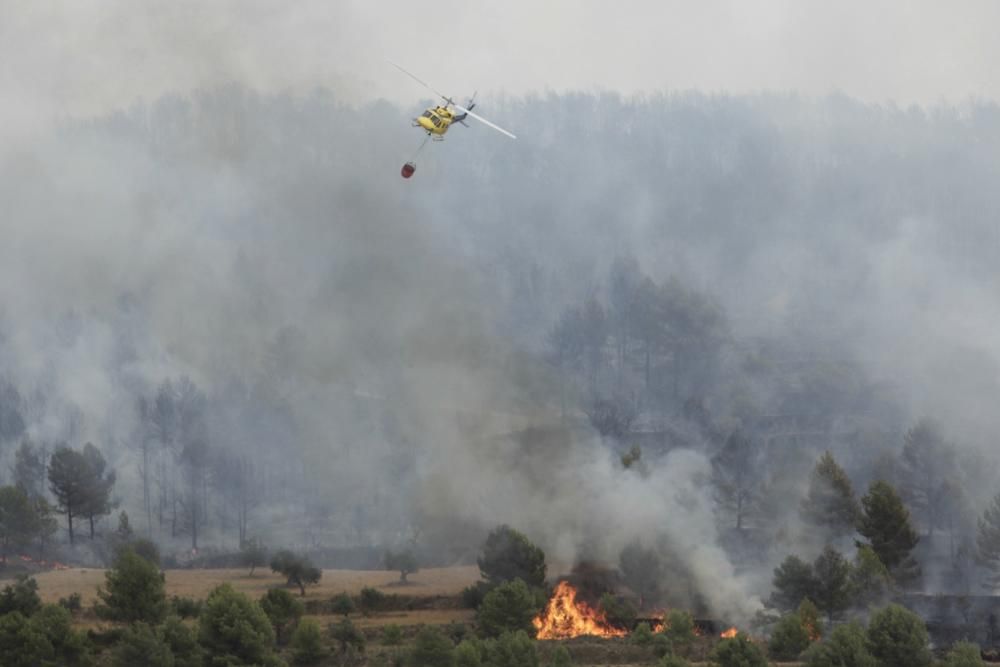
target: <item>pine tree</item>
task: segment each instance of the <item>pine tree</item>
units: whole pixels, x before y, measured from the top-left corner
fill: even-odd
[[[992,591],[1000,586],[1000,493],[993,500],[978,522],[978,531],[976,540],[979,561],[990,573],[983,583],[983,587]]]
[[[911,525],[909,513],[899,496],[891,485],[883,481],[876,481],[870,487],[868,492],[862,499],[863,512],[858,527],[858,532],[867,539],[869,545],[897,582],[907,583],[919,577],[920,570],[910,554],[920,540]]]
[[[851,564],[837,551],[828,545],[812,565],[817,584],[813,600],[831,621],[852,604],[853,590],[851,579]]]
[[[801,512],[803,519],[813,525],[831,531],[834,537],[853,534],[860,511],[851,483],[845,472],[836,462],[828,450],[817,463],[812,473],[807,498],[802,502]]]

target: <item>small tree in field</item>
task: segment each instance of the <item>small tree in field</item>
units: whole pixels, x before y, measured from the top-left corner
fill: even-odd
[[[406,550],[398,552],[387,551],[384,558],[385,569],[389,571],[399,571],[400,575],[400,581],[406,583],[408,575],[419,571],[419,565],[416,557],[411,550]]]
[[[321,569],[316,568],[305,556],[299,556],[290,551],[282,550],[275,554],[271,562],[271,570],[286,576],[288,585],[297,585],[300,589],[301,595],[305,596],[305,585],[318,583],[322,575]]]
[[[167,609],[164,580],[163,575],[155,565],[137,555],[132,549],[126,548],[119,555],[113,568],[107,571],[105,588],[99,588],[97,594],[103,604],[97,607],[98,614],[107,619],[132,623],[140,621],[155,625],[164,619]]]
[[[877,667],[877,662],[868,650],[866,634],[863,626],[855,620],[834,629],[829,638],[821,642],[814,643],[806,652],[803,657],[805,667]]]
[[[284,643],[287,638],[287,630],[296,625],[304,612],[303,604],[297,600],[286,589],[268,589],[266,594],[260,599],[260,606],[268,618],[275,632],[276,640],[279,645]]]
[[[450,639],[431,627],[425,627],[418,634],[408,658],[407,664],[413,667],[452,667],[454,663],[454,646]]]
[[[260,606],[227,584],[222,584],[211,591],[205,603],[204,609],[199,618],[199,641],[208,654],[206,665],[234,666],[239,665],[261,665],[267,667],[278,667],[281,663],[273,653],[274,633],[269,620]]]
[[[980,648],[977,644],[962,641],[955,644],[945,657],[942,667],[985,667]]]
[[[293,663],[297,665],[312,665],[319,664],[326,656],[328,652],[323,645],[320,626],[315,619],[308,618],[299,623],[292,636],[291,643],[293,651]]]

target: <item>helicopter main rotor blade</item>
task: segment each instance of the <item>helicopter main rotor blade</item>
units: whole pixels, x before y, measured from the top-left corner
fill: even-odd
[[[515,135],[497,125],[461,106],[453,103],[453,105],[457,110],[502,133],[513,139],[517,138]]]
[[[441,93],[419,78],[399,65],[387,59],[386,61],[411,78],[447,102],[451,104],[451,99]]]

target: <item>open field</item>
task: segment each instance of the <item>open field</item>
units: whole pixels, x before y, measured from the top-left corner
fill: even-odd
[[[401,584],[396,573],[386,571],[324,570],[319,585],[307,586],[304,600],[327,599],[342,592],[357,594],[363,587],[373,587],[385,593],[425,597],[458,595],[462,589],[480,579],[478,568],[474,566],[431,568],[410,575],[408,584]],[[251,578],[245,569],[190,569],[165,571],[167,595],[203,599],[215,587],[224,582],[254,598],[259,598],[270,588],[284,585],[286,580],[282,576],[272,573],[265,567],[257,570]],[[96,600],[96,589],[105,582],[104,569],[73,568],[35,574],[43,602],[54,602],[75,592],[81,594],[85,607]]]

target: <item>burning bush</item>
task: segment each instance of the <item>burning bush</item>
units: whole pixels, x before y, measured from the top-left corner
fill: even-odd
[[[712,654],[712,662],[720,667],[768,667],[768,662],[762,650],[745,633],[737,633],[735,637],[723,639],[717,644]]]
[[[622,637],[626,635],[626,631],[611,624],[602,610],[593,607],[581,600],[577,599],[578,591],[567,581],[562,581],[557,586],[544,610],[534,619],[533,624],[539,639],[567,639],[585,635],[601,637]]]

